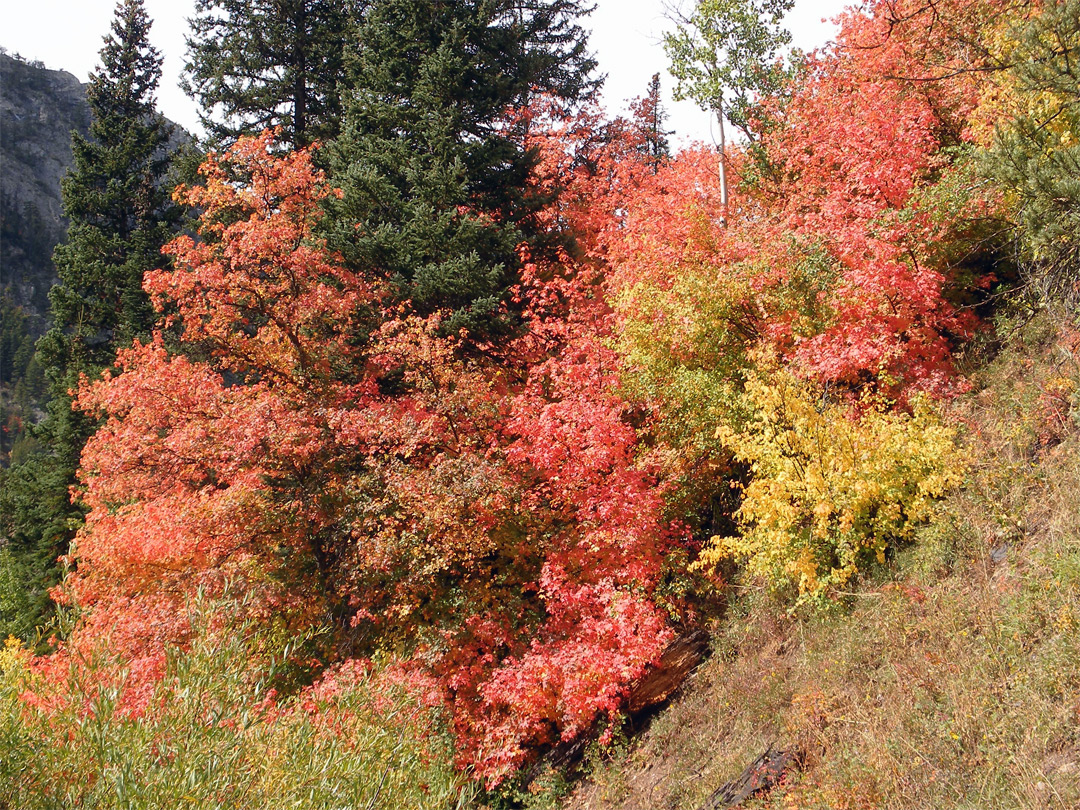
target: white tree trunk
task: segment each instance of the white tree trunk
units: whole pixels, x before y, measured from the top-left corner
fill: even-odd
[[[726,175],[726,144],[725,137],[724,116],[722,110],[717,110],[717,116],[719,127],[719,174],[721,187],[722,223],[725,227],[727,223],[728,205],[728,189]]]

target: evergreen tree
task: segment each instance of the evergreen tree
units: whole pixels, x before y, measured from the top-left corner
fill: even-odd
[[[281,138],[295,147],[336,136],[342,111],[337,87],[342,74],[346,44],[351,41],[354,16],[361,4],[347,0],[198,0],[188,44],[186,92],[202,105],[201,121],[213,139],[231,141],[243,134],[257,134],[266,128],[281,128]]]
[[[21,308],[13,303],[6,293],[0,293],[0,467],[6,466],[16,445],[26,436],[25,425],[35,405],[35,394],[39,393],[36,377],[37,368],[34,362],[34,340],[29,328],[30,319]]]
[[[584,33],[576,22],[583,9],[579,0],[468,0],[422,3],[405,0],[376,0],[367,10],[358,31],[360,46],[352,65],[344,132],[329,152],[333,181],[345,192],[332,217],[341,227],[335,243],[355,269],[390,280],[421,315],[448,309],[447,332],[465,329],[475,336],[491,336],[513,327],[513,318],[502,311],[518,270],[518,245],[538,238],[532,218],[543,201],[526,193],[526,182],[537,156],[524,146],[525,123],[512,121],[507,111],[524,106],[538,93],[547,93],[573,104],[596,89],[590,76],[595,64],[586,50]]]
[[[1013,32],[1016,42],[1010,70],[1018,115],[997,129],[995,143],[983,159],[986,171],[1009,191],[1017,204],[1018,235],[1025,280],[1042,301],[1060,304],[1075,315],[1080,315],[1080,0],[1045,0],[1037,5],[1039,11]]]
[[[73,166],[61,184],[65,211],[71,223],[67,242],[57,247],[54,256],[60,282],[50,293],[53,326],[40,347],[42,358],[59,383],[57,394],[66,392],[77,379],[71,373],[95,373],[112,362],[117,346],[129,345],[135,337],[148,334],[155,318],[141,282],[145,271],[162,266],[161,250],[178,215],[163,181],[169,167],[168,142],[173,129],[156,110],[154,94],[161,74],[161,57],[146,39],[151,22],[140,0],[121,0],[101,57],[103,66],[92,77],[87,95],[92,117],[89,139],[73,134]]]
[[[10,565],[21,568],[30,580],[31,617],[0,616],[0,622],[24,631],[44,618],[50,607],[46,589],[58,579],[56,557],[65,551],[82,512],[70,502],[69,489],[73,485],[82,447],[95,426],[85,414],[73,410],[71,392],[83,374],[94,377],[115,359],[116,350],[149,333],[154,317],[149,301],[142,289],[143,274],[164,262],[160,252],[179,214],[163,184],[169,161],[166,145],[172,130],[155,108],[154,94],[161,74],[161,57],[146,38],[151,24],[141,0],[120,0],[101,55],[102,67],[92,75],[87,94],[92,117],[89,139],[73,134],[73,165],[62,186],[65,211],[71,222],[66,243],[57,247],[54,256],[60,282],[50,292],[52,327],[38,344],[38,359],[45,368],[52,397],[45,420],[33,431],[41,451],[6,472],[0,501],[0,530],[8,541]]]
[[[24,375],[32,353],[33,342],[28,329],[28,317],[19,307],[14,304],[6,293],[0,293],[0,384],[11,384]]]
[[[646,95],[635,102],[632,106],[634,124],[638,131],[641,142],[641,151],[655,173],[664,162],[670,158],[670,145],[668,139],[671,132],[665,129],[667,115],[662,103],[660,88],[660,73],[655,73],[650,81]]]

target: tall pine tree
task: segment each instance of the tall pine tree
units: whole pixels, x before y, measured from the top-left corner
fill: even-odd
[[[527,180],[537,156],[524,146],[524,123],[514,123],[507,112],[524,106],[538,93],[549,93],[573,104],[594,90],[593,67],[578,20],[584,11],[580,0],[465,0],[418,3],[411,0],[373,0],[358,29],[359,47],[349,73],[351,87],[343,133],[329,151],[333,182],[345,192],[332,217],[340,226],[335,245],[356,269],[389,280],[419,314],[447,310],[446,331],[465,329],[475,336],[490,337],[513,327],[513,315],[504,308],[519,268],[518,245],[538,238],[532,218],[543,201],[526,193]]]
[[[1,630],[27,635],[50,611],[47,588],[58,580],[57,556],[64,553],[83,514],[69,499],[83,445],[95,426],[84,414],[73,410],[71,392],[83,374],[93,378],[114,361],[117,349],[150,332],[154,314],[142,286],[143,273],[163,263],[161,251],[179,215],[163,182],[170,162],[166,146],[172,129],[156,110],[155,93],[161,74],[161,56],[147,41],[151,23],[141,0],[120,0],[101,55],[102,65],[92,76],[87,93],[92,119],[89,139],[73,134],[73,165],[62,186],[65,211],[71,222],[66,243],[56,248],[54,259],[60,280],[50,293],[52,327],[39,343],[38,358],[47,371],[52,398],[44,421],[33,430],[41,451],[6,473],[0,504],[0,528],[7,539],[6,565],[15,566],[28,584],[28,607],[18,615],[0,615]]]
[[[336,136],[342,111],[338,87],[342,75],[346,45],[353,40],[352,29],[361,4],[355,0],[198,0],[188,43],[186,91],[202,105],[201,122],[214,140],[230,142],[243,134],[257,134],[266,128],[280,128],[282,140],[297,147]]]
[[[646,95],[632,103],[633,123],[640,140],[640,149],[643,156],[652,168],[654,175],[670,157],[670,145],[667,137],[673,133],[665,129],[667,115],[662,103],[659,73],[655,73],[650,81]]]

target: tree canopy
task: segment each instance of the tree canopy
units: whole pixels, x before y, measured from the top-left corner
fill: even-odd
[[[281,139],[297,147],[337,135],[342,108],[339,84],[343,78],[347,52],[355,46],[354,23],[365,3],[341,0],[198,0],[188,39],[185,90],[201,104],[200,121],[214,140],[230,142],[243,134],[256,135],[266,128],[279,130]]]
[[[369,7],[358,30],[360,48],[351,67],[342,136],[330,148],[329,166],[344,196],[331,206],[338,231],[332,240],[353,268],[391,281],[399,296],[423,316],[447,308],[446,330],[498,334],[515,328],[509,291],[519,279],[522,245],[540,249],[547,236],[538,225],[537,212],[550,201],[530,186],[530,176],[538,158],[525,142],[530,122],[525,112],[531,102],[544,94],[573,107],[594,89],[593,66],[579,21],[584,6],[577,0],[472,0],[468,2],[419,4],[403,0],[380,0]]]

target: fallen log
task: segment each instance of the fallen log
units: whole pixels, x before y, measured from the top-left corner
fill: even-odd
[[[744,801],[775,786],[789,769],[800,765],[801,755],[795,750],[776,750],[770,745],[762,755],[743,771],[739,777],[726,783],[711,794],[699,810],[721,810],[738,806]]]
[[[673,640],[662,654],[657,664],[630,691],[626,708],[632,717],[669,699],[679,688],[690,674],[703,660],[709,648],[709,636],[704,630],[695,630]]]

